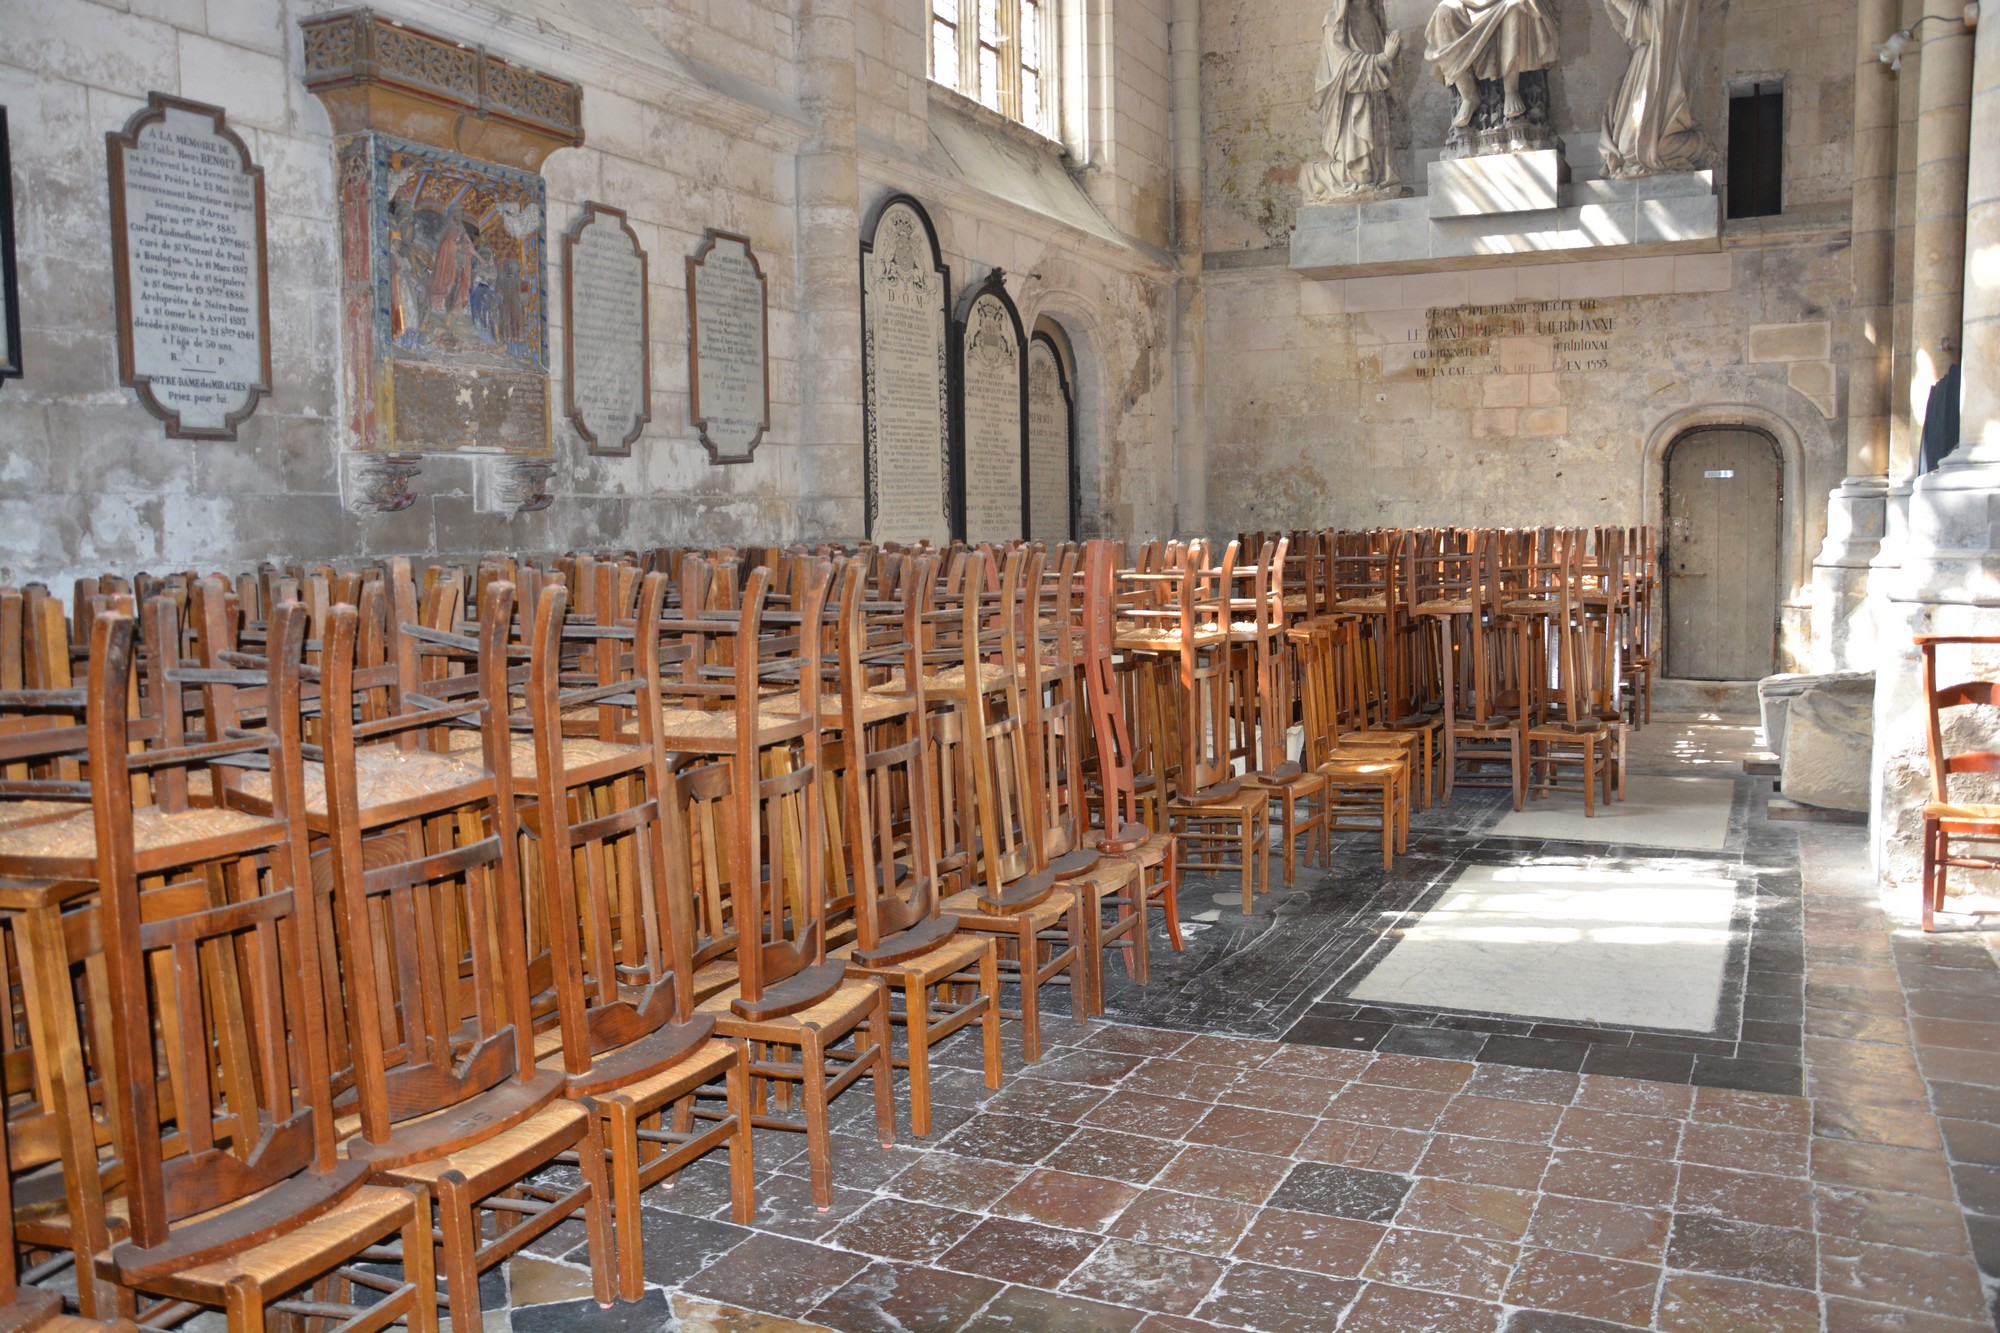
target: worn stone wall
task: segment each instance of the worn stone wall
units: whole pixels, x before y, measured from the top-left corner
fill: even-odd
[[[801,207],[801,151],[818,130],[800,90],[800,0],[389,0],[385,12],[583,84],[585,144],[547,159],[555,503],[519,517],[476,512],[479,460],[428,455],[413,483],[417,503],[394,515],[355,512],[340,371],[332,137],[325,109],[303,86],[300,20],[341,6],[330,0],[0,0],[0,103],[10,111],[26,374],[0,391],[0,581],[67,581],[102,569],[237,568],[260,559],[851,537],[861,531],[859,437],[803,466],[801,439],[824,444],[804,415],[822,412],[840,440],[858,429],[859,382],[805,388],[816,367],[854,360],[860,330],[807,330],[800,235],[823,218]],[[1152,407],[1171,371],[1153,351],[1170,270],[1166,257],[1164,0],[1102,29],[1113,41],[1076,80],[1100,124],[1096,160],[1088,173],[1054,146],[980,118],[927,81],[921,7],[906,0],[852,0],[854,106],[864,210],[883,189],[917,193],[951,241],[955,283],[1004,265],[1026,317],[1056,317],[1078,347],[1087,526],[1149,536],[1171,521],[1170,431]],[[232,442],[172,441],[116,379],[104,141],[153,90],[221,105],[267,175],[274,389]],[[626,209],[651,261],[653,420],[628,459],[590,458],[561,413],[560,236],[588,198]],[[751,464],[712,466],[688,423],[684,260],[709,226],[749,235],[769,281],[772,427]],[[932,124],[939,117],[1029,167],[966,173],[939,146]],[[1043,181],[1043,196],[1022,196],[1027,175]]]

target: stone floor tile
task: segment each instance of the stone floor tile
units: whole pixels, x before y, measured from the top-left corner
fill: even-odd
[[[1188,1142],[1212,1144],[1242,1151],[1288,1156],[1317,1124],[1312,1118],[1268,1112],[1238,1106],[1216,1105],[1184,1135]]]
[[[1943,1047],[1919,1047],[1918,1064],[1927,1078],[1991,1087],[2000,1086],[2000,1053],[1988,1051],[1974,1051]]]
[[[519,1308],[512,1311],[509,1327],[528,1333],[567,1333],[582,1328],[609,1333],[653,1333],[671,1317],[665,1293],[649,1292],[638,1302],[616,1304],[607,1310],[599,1307],[593,1299]],[[759,1333],[786,1333],[818,1327],[763,1315],[752,1315],[745,1319],[730,1318],[743,1312],[716,1309],[717,1317],[704,1324],[695,1322],[683,1325],[691,1330],[755,1330]]]
[[[1083,1123],[1129,1133],[1172,1139],[1178,1139],[1208,1111],[1208,1104],[1175,1097],[1168,1097],[1121,1088],[1111,1093],[1081,1117]]]
[[[1224,1326],[1207,1321],[1185,1316],[1156,1314],[1151,1314],[1141,1321],[1133,1333],[1228,1333]]]
[[[1943,1145],[1939,1124],[1926,1100],[1895,1106],[1876,1105],[1829,1097],[1817,1100],[1814,1107],[1814,1136],[1935,1150]]]
[[[1481,1096],[1504,1097],[1566,1105],[1573,1101],[1582,1081],[1578,1074],[1571,1072],[1482,1064],[1463,1088],[1464,1092]]]
[[[1234,1081],[1239,1070],[1229,1066],[1199,1063],[1179,1058],[1149,1059],[1119,1084],[1118,1091],[1133,1091],[1187,1099],[1207,1105],[1213,1104]]]
[[[1305,1160],[1385,1171],[1406,1173],[1413,1170],[1430,1144],[1430,1135],[1421,1131],[1335,1119],[1324,1119],[1315,1126],[1293,1152],[1294,1157]]]
[[[1100,1237],[1051,1228],[1012,1219],[988,1218],[937,1260],[939,1266],[1007,1282],[1052,1288],[1077,1267],[1099,1246]]]
[[[1263,1204],[1294,1164],[1287,1158],[1199,1145],[1187,1148],[1151,1180],[1153,1187],[1185,1193],[1212,1196],[1252,1205]]]
[[[1044,1079],[1013,1079],[984,1102],[980,1109],[988,1113],[1021,1115],[1061,1121],[1079,1122],[1109,1095],[1105,1089],[1081,1083],[1050,1082]]]
[[[759,1234],[747,1240],[684,1283],[682,1289],[690,1294],[748,1308],[801,1317],[826,1297],[870,1266],[869,1259],[780,1236]]]
[[[1220,1035],[1196,1035],[1175,1053],[1179,1059],[1246,1069],[1259,1067],[1279,1049],[1279,1042]]]
[[[1692,1163],[1682,1164],[1675,1206],[1681,1212],[1698,1213],[1764,1225],[1808,1229],[1814,1226],[1814,1199],[1811,1186],[1806,1180],[1729,1170]]]
[[[869,1202],[872,1194],[847,1187],[836,1178],[831,1206],[822,1210],[813,1199],[809,1180],[802,1176],[773,1174],[757,1179],[755,1191],[755,1211],[752,1225],[759,1230],[805,1239],[816,1239],[835,1228]]]
[[[1691,1273],[1668,1273],[1661,1290],[1657,1328],[1674,1333],[1813,1333],[1820,1327],[1819,1301],[1814,1293]]]
[[[1694,1090],[1688,1085],[1619,1077],[1593,1075],[1587,1072],[1573,1104],[1595,1110],[1684,1119],[1693,1102]]]
[[[940,1152],[924,1156],[882,1187],[888,1194],[944,1207],[975,1211],[982,1210],[1017,1184],[1027,1173],[1027,1168],[1007,1163]]]
[[[1026,1079],[1074,1084],[1107,1089],[1138,1069],[1145,1061],[1145,1057],[1097,1049],[1073,1048],[1045,1052],[1041,1061],[1020,1066],[1019,1074]]]
[[[1450,1100],[1448,1093],[1388,1085],[1357,1082],[1348,1085],[1326,1108],[1326,1115],[1338,1119],[1422,1131],[1430,1131]]]
[[[1276,1267],[1305,1269],[1334,1276],[1356,1276],[1365,1267],[1386,1231],[1384,1225],[1329,1215],[1266,1207],[1233,1249],[1234,1258]]]
[[[1460,1091],[1475,1073],[1477,1066],[1472,1063],[1391,1053],[1379,1053],[1360,1077],[1361,1082],[1391,1085],[1436,1092],[1453,1093]]]
[[[1359,1293],[1361,1284],[1357,1281],[1241,1263],[1232,1266],[1196,1313],[1196,1317],[1268,1333],[1323,1333],[1336,1327],[1341,1316]]]
[[[1000,1283],[988,1279],[919,1265],[879,1262],[821,1301],[808,1316],[845,1333],[956,1333],[1003,1288]]]
[[[1964,1216],[1953,1202],[1911,1194],[1833,1186],[1816,1186],[1817,1226],[1822,1237],[1841,1237],[1864,1242],[1886,1244],[1947,1254],[1963,1243]]]
[[[747,1229],[711,1219],[695,1218],[647,1209],[642,1210],[641,1237],[643,1271],[646,1281],[664,1286],[675,1286],[729,1252],[754,1234]]]
[[[1386,1222],[1395,1216],[1412,1182],[1402,1175],[1317,1163],[1306,1162],[1297,1164],[1269,1199],[1270,1207],[1338,1216],[1373,1222]]]
[[[1567,1151],[1555,1153],[1540,1184],[1545,1192],[1653,1207],[1671,1206],[1676,1192],[1678,1169],[1673,1162],[1581,1151]]]
[[[1143,1316],[1142,1311],[1082,1299],[1076,1296],[1016,1287],[1006,1288],[979,1313],[974,1327],[981,1330],[1019,1330],[1023,1333],[1131,1333]]]
[[[1505,1333],[1621,1333],[1627,1326],[1552,1311],[1522,1309],[1513,1311],[1505,1327]]]
[[[1045,1159],[1045,1165],[1079,1174],[1104,1177],[1138,1185],[1147,1183],[1182,1150],[1177,1141],[1115,1132],[1086,1125]]]
[[[2000,1167],[2000,1125],[1973,1120],[1945,1119],[1936,1123],[1942,1132],[1946,1154],[1952,1162]]]
[[[1192,1034],[1180,1031],[1116,1024],[1098,1024],[1082,1043],[1084,1047],[1152,1058],[1170,1056],[1187,1044]]]
[[[825,1237],[827,1244],[889,1259],[922,1262],[931,1261],[969,1233],[981,1220],[976,1214],[893,1198],[880,1198],[865,1207]]]
[[[1954,1197],[1951,1173],[1939,1153],[1832,1139],[1815,1139],[1811,1151],[1811,1172],[1814,1182],[1837,1186],[1854,1186],[1947,1199]]]
[[[1495,1333],[1505,1312],[1498,1305],[1428,1290],[1413,1290],[1375,1282],[1365,1286],[1341,1326],[1343,1333],[1408,1333],[1420,1329],[1430,1333]]]
[[[1650,1323],[1661,1272],[1657,1266],[1554,1251],[1524,1250],[1505,1294],[1505,1303],[1600,1319],[1621,1325],[1644,1326]]]
[[[1119,1239],[1110,1239],[1064,1282],[1062,1290],[1115,1305],[1172,1314],[1186,1314],[1199,1305],[1224,1270],[1224,1262],[1206,1255]]]
[[[1955,1317],[1976,1317],[1984,1311],[1984,1296],[1976,1269],[1968,1255],[1927,1253],[1832,1236],[1821,1238],[1819,1282],[1824,1293]]]
[[[1991,1320],[1976,1318],[1956,1318],[1838,1297],[1827,1297],[1824,1302],[1824,1333],[1990,1333],[1994,1326]]]
[[[1691,1123],[1685,1126],[1680,1149],[1681,1160],[1712,1166],[1784,1176],[1803,1177],[1809,1169],[1811,1144],[1805,1135],[1772,1132],[1711,1123]]]
[[[2000,1214],[2000,1168],[1963,1164],[1949,1166],[1949,1176],[1955,1187],[1957,1199],[1970,1211]]]
[[[1224,1102],[1264,1110],[1316,1117],[1325,1113],[1329,1103],[1345,1085],[1339,1081],[1289,1074],[1273,1073],[1263,1069],[1246,1069],[1239,1073],[1235,1082],[1221,1094]]]
[[[1453,1098],[1436,1124],[1436,1132],[1460,1136],[1537,1143],[1549,1143],[1563,1114],[1562,1108],[1548,1104],[1467,1094]]]
[[[1023,1116],[991,1115],[982,1113],[952,1133],[939,1146],[947,1151],[962,1156],[983,1157],[1025,1166],[1039,1162],[1070,1136],[1072,1126]]]
[[[991,1205],[991,1213],[1075,1231],[1101,1231],[1142,1192],[1137,1188],[1120,1182],[1044,1168],[1032,1171],[1018,1186]]]
[[[1815,1238],[1810,1232],[1759,1225],[1710,1216],[1687,1214],[1676,1216],[1666,1258],[1670,1268],[1810,1290],[1816,1285],[1817,1271]]]
[[[1695,1091],[1691,1119],[1719,1123],[1754,1129],[1801,1134],[1810,1132],[1810,1105],[1804,1098],[1709,1087],[1698,1087]]]
[[[1261,1069],[1267,1073],[1290,1074],[1344,1081],[1355,1078],[1368,1067],[1372,1058],[1366,1053],[1292,1044],[1282,1044],[1276,1053],[1267,1058]]]
[[[1558,1147],[1601,1151],[1636,1157],[1672,1158],[1679,1144],[1681,1125],[1679,1120],[1647,1115],[1632,1115],[1573,1106],[1566,1110],[1556,1131],[1554,1141]]]
[[[1689,1086],[1696,1059],[1694,1054],[1647,1048],[1609,1046],[1592,1044],[1580,1071],[1587,1077],[1594,1075],[1612,1077],[1628,1082],[1647,1081],[1656,1086]]]
[[[1409,1192],[1394,1220],[1398,1226],[1504,1241],[1518,1241],[1528,1229],[1539,1197],[1531,1192],[1453,1181],[1419,1178]]]
[[[1285,1041],[1351,1052],[1371,1052],[1396,1029],[1390,1023],[1328,1017],[1310,1013],[1304,1016],[1285,1033]]]
[[[1543,1195],[1524,1240],[1532,1246],[1641,1262],[1659,1262],[1668,1241],[1671,1214],[1663,1210],[1638,1208],[1633,1205],[1555,1195]]]
[[[1438,1135],[1418,1165],[1416,1173],[1425,1176],[1520,1189],[1532,1189],[1541,1179],[1550,1161],[1550,1150],[1546,1145]]]
[[[1479,1240],[1463,1236],[1392,1228],[1383,1238],[1362,1276],[1401,1287],[1425,1288],[1488,1301],[1499,1299],[1519,1252],[1517,1246],[1504,1242]]]
[[[1132,1240],[1219,1255],[1228,1253],[1253,1220],[1256,1208],[1227,1200],[1153,1189],[1143,1192],[1110,1227],[1111,1234]]]

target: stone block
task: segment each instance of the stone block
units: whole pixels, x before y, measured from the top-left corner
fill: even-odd
[[[1343,284],[1337,281],[1307,281],[1300,288],[1300,314],[1306,318],[1327,318],[1341,316],[1346,313]]]
[[[1674,258],[1675,272],[1675,293],[1699,293],[1731,290],[1733,283],[1732,256],[1726,253],[1678,255]]]
[[[1350,279],[1345,285],[1345,297],[1346,307],[1350,313],[1401,310],[1409,308],[1402,295],[1402,278],[1394,276]]]
[[[1657,199],[1642,199],[1638,202],[1636,242],[1641,244],[1672,243],[1713,240],[1719,235],[1719,206],[1714,196],[1676,196]]]
[[[1842,673],[1848,679],[1822,677],[1795,697],[1786,711],[1780,782],[1785,797],[1802,804],[1840,810],[1868,811],[1872,765],[1874,680],[1872,673]]]
[[[1353,206],[1333,205],[1306,205],[1299,208],[1295,228],[1291,235],[1290,266],[1296,269],[1341,268],[1358,264],[1358,216]]]
[[[1560,189],[1568,180],[1568,168],[1559,150],[1546,149],[1527,152],[1497,154],[1435,162],[1427,165],[1429,213],[1434,217],[1457,217],[1553,210],[1559,206]]]
[[[1358,227],[1357,246],[1361,263],[1389,263],[1421,260],[1429,257],[1429,228],[1399,220],[1370,221],[1363,219]]]
[[[1830,420],[1836,415],[1836,369],[1830,361],[1801,361],[1789,364],[1787,368],[1787,384],[1809,399],[1824,418]]]
[[[1475,439],[1511,437],[1517,433],[1518,410],[1513,408],[1482,408],[1475,412],[1473,420],[1473,435]]]
[[[1830,359],[1831,343],[1831,324],[1827,321],[1789,324],[1751,325],[1748,337],[1748,359],[1752,364],[1776,362],[1822,361]]]
[[[1535,406],[1553,406],[1561,403],[1561,387],[1559,373],[1533,373],[1527,376],[1528,382],[1528,404]]]
[[[1488,407],[1524,407],[1528,405],[1531,376],[1523,375],[1495,374],[1486,376],[1483,382],[1482,405]]]
[[[1553,436],[1566,434],[1568,408],[1558,406],[1530,408],[1521,412],[1517,422],[1518,433],[1523,436]]]
[[[1715,193],[1714,171],[1700,171],[1662,174],[1636,178],[1629,182],[1635,187],[1636,197],[1641,200],[1683,197],[1713,197]]]
[[[1674,291],[1674,259],[1669,256],[1654,256],[1623,260],[1623,291],[1626,296],[1668,294]]]

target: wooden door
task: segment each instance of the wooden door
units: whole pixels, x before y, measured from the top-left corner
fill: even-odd
[[[1782,505],[1781,461],[1771,438],[1751,429],[1722,427],[1689,431],[1670,446],[1666,462],[1665,508],[1666,526],[1662,566],[1666,576],[1666,675],[1673,678],[1707,680],[1754,680],[1774,672],[1780,600],[1779,572]]]

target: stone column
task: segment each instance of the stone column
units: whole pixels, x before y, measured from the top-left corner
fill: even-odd
[[[1923,222],[1946,213],[1951,199],[1941,194],[1919,204],[1918,284],[1913,319],[1917,353],[1936,350],[1947,333],[1938,324],[1946,284],[1932,266],[1927,285],[1923,271],[1936,254],[1956,255],[1959,321],[1954,330],[1964,371],[1959,447],[1937,470],[1915,480],[1910,497],[1908,542],[1901,572],[1889,592],[1894,615],[1885,629],[1877,666],[1874,819],[1877,864],[1884,877],[1899,884],[1912,880],[1918,860],[1919,809],[1929,787],[1918,660],[1910,639],[1916,632],[1993,633],[2000,630],[2000,178],[2000,25],[1990,21],[1976,30],[1976,69],[1960,58],[1970,124],[1961,127],[1964,220],[1953,239]],[[1957,41],[1956,49],[1927,45],[1931,68],[1945,67],[1940,51],[1971,55],[1974,33],[1939,22],[1927,28]],[[1953,123],[1940,113],[1933,132],[1948,143]],[[1948,87],[1926,109],[1949,108]],[[1940,162],[1930,179],[1949,180]],[[1920,162],[1939,162],[1921,150]]]
[[[865,507],[860,350],[861,322],[859,279],[860,192],[856,146],[857,86],[853,0],[801,0],[797,10],[799,100],[813,127],[796,160],[801,420],[799,472],[800,537],[807,540],[862,537],[865,527]]]
[[[1177,535],[1207,535],[1206,499],[1208,454],[1205,408],[1205,316],[1202,281],[1202,159],[1199,21],[1199,0],[1174,0],[1169,33],[1172,107],[1171,120],[1174,197],[1174,247],[1182,266],[1173,297],[1175,488],[1174,524]]]
[[[1812,609],[1815,668],[1825,671],[1864,668],[1873,656],[1873,609],[1867,605],[1870,561],[1879,554],[1884,528],[1888,480],[1890,404],[1895,347],[1893,338],[1898,106],[1898,80],[1875,53],[1875,43],[1901,23],[1900,0],[1859,0],[1853,149],[1852,244],[1853,281],[1847,409],[1848,438],[1847,477],[1829,496],[1826,539],[1814,564]]]

